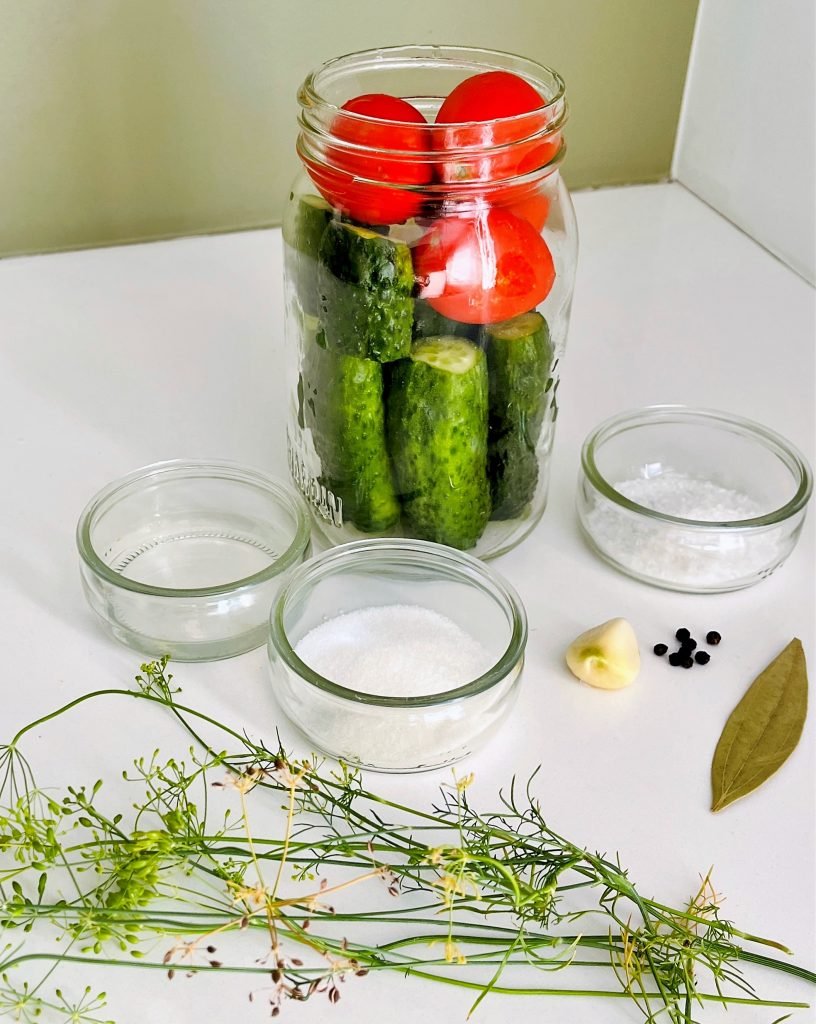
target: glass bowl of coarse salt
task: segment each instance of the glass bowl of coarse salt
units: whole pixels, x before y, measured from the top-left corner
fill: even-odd
[[[474,557],[439,544],[409,539],[370,539],[351,543],[326,551],[297,568],[272,609],[268,649],[275,695],[283,710],[317,748],[333,756],[377,771],[406,772],[436,768],[462,759],[497,728],[512,706],[520,682],[527,636],[526,614],[516,592],[496,573]]]
[[[587,437],[582,450],[577,506],[580,523],[588,542],[605,561],[634,578],[664,588],[695,593],[714,593],[740,589],[759,582],[780,567],[793,549],[802,527],[812,489],[812,472],[805,458],[790,442],[762,425],[724,412],[673,405],[656,405],[621,414],[604,421]]]

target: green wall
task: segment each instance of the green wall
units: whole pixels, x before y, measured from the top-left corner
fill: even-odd
[[[518,52],[554,66],[565,76],[572,110],[566,176],[572,187],[654,180],[668,174],[697,0],[480,0],[302,0],[298,3],[275,0],[0,0],[0,255],[264,225],[277,222],[284,194],[295,168],[295,90],[307,71],[327,58],[357,49],[406,42],[442,42],[489,46]]]

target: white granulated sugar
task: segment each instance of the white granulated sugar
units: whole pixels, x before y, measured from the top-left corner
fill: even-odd
[[[716,533],[647,521],[600,498],[585,514],[586,525],[598,547],[610,558],[638,575],[680,585],[708,587],[723,585],[760,573],[778,563],[783,558],[785,535],[784,525],[748,533],[737,529]],[[769,511],[744,493],[675,471],[667,471],[658,476],[621,481],[613,485],[617,491],[638,504],[664,514],[713,523],[750,519]]]
[[[295,650],[300,659],[325,678],[359,692],[387,696],[425,696],[453,689],[477,678],[491,667],[493,660],[481,643],[446,616],[419,606],[398,604],[360,609],[333,617],[308,632],[296,645]]]

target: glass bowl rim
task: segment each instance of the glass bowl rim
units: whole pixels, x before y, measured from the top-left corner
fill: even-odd
[[[581,448],[581,467],[584,476],[594,488],[610,501],[628,511],[655,521],[701,531],[747,530],[778,525],[806,507],[812,492],[813,480],[810,465],[799,449],[779,433],[753,420],[723,411],[680,404],[657,404],[628,410],[605,419],[592,430],[586,438]],[[722,521],[691,519],[664,513],[635,502],[621,494],[601,473],[596,463],[596,452],[603,443],[626,431],[663,423],[704,425],[748,438],[779,457],[791,474],[797,486],[794,495],[782,506],[756,517]]]
[[[229,595],[261,585],[278,576],[301,558],[310,542],[310,524],[299,496],[284,482],[262,471],[229,460],[173,459],[145,465],[109,483],[93,496],[80,515],[76,529],[76,543],[81,559],[94,574],[117,588],[142,595],[163,598],[203,598]],[[91,529],[98,515],[106,509],[117,495],[138,485],[156,479],[185,476],[218,479],[252,485],[266,492],[274,501],[277,507],[285,509],[295,520],[294,534],[285,550],[268,566],[258,572],[236,580],[199,588],[172,588],[155,586],[127,578],[116,572],[99,556],[91,541]]]
[[[289,668],[305,683],[350,703],[366,706],[397,708],[419,708],[449,705],[485,692],[505,680],[516,665],[523,662],[528,634],[527,618],[523,603],[514,588],[501,575],[473,556],[441,544],[407,538],[371,538],[336,546],[305,561],[296,569],[278,595],[270,612],[269,625],[269,643]],[[368,556],[387,552],[413,554],[418,562],[424,555],[430,564],[446,563],[448,568],[461,573],[460,583],[475,585],[464,573],[473,573],[492,588],[491,595],[509,616],[512,626],[509,643],[500,658],[482,675],[453,689],[422,696],[392,696],[364,693],[331,681],[314,670],[299,658],[290,643],[283,624],[283,615],[287,602],[301,586],[320,579],[347,563],[351,567],[366,563]]]

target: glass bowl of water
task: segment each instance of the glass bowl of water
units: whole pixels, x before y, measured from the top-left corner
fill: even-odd
[[[213,660],[237,655],[264,644],[269,611],[288,573],[306,557],[310,541],[306,512],[300,497],[288,486],[257,470],[226,462],[176,460],[148,466],[108,485],[90,501],[76,526],[82,584],[90,606],[117,639],[150,656],[168,655],[178,661]]]
[[[400,538],[357,541],[331,549],[301,565],[281,591],[271,615],[268,649],[275,696],[281,708],[317,749],[348,762],[384,772],[421,771],[450,764],[466,756],[498,728],[514,702],[521,677],[527,634],[526,614],[516,593],[501,577],[476,558],[436,543]]]
[[[799,538],[812,488],[812,472],[805,457],[789,441],[763,425],[723,412],[676,405],[658,405],[627,412],[608,419],[593,430],[583,445],[577,499],[578,520],[589,544],[602,559],[632,577],[660,587],[694,593],[714,593],[742,589],[766,578],[783,564]]]

